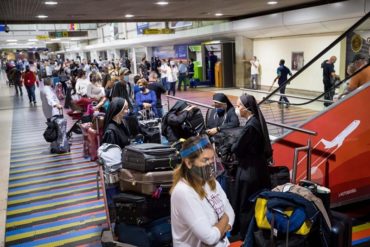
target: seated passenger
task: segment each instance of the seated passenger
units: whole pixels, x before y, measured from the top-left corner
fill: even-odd
[[[104,126],[104,134],[102,139],[102,143],[115,144],[123,148],[130,143],[129,138],[129,132],[123,122],[123,118],[127,115],[129,110],[127,101],[119,97],[115,97],[112,101],[110,105],[109,110],[105,117]]]
[[[167,93],[166,92],[166,90],[162,84],[158,82],[158,76],[156,72],[152,71],[149,76],[149,80],[148,89],[149,89],[155,92],[156,96],[156,104],[157,116],[155,117],[162,118],[163,116],[163,107],[161,101],[161,94]]]
[[[89,78],[87,78],[85,73],[83,70],[79,70],[78,79],[77,77],[75,88],[75,96],[72,96],[73,101],[71,103],[71,107],[73,111],[74,109],[74,113],[79,112],[85,112],[87,107],[92,101],[92,100],[88,98],[87,91],[90,82]]]
[[[213,95],[213,100],[215,108],[210,111],[207,115],[206,128],[207,128],[206,133],[210,136],[212,136],[219,132],[223,129],[238,127],[240,125],[239,120],[236,114],[233,106],[225,94],[221,93],[217,93]]]
[[[97,102],[98,103],[94,108],[94,110],[100,110],[101,106],[103,106],[106,99],[105,91],[101,84],[102,80],[100,73],[95,72],[91,72],[89,78],[90,76],[90,82],[91,82],[88,86],[87,90],[87,94],[88,98]]]
[[[223,190],[219,184],[215,179],[215,154],[211,144],[206,136],[190,137],[183,145],[180,154],[182,157],[182,163],[174,172],[174,176],[173,185],[171,189],[171,222],[173,242],[173,246],[189,246],[193,247],[210,246],[229,246],[229,240],[225,237],[227,232],[231,229],[235,216],[232,208]]]
[[[135,98],[138,109],[140,111],[142,110],[153,111],[156,117],[158,117],[156,105],[157,103],[157,99],[154,91],[148,89],[148,83],[146,79],[140,79],[137,83],[140,89],[140,91],[136,93]]]

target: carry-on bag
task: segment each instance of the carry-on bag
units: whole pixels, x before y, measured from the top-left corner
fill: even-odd
[[[159,219],[146,226],[139,227],[139,226],[128,225],[124,223],[117,224],[116,231],[118,236],[118,240],[123,243],[143,247],[161,247],[172,246],[172,235],[171,230],[170,217],[166,217]]]
[[[105,182],[108,184],[114,184],[118,182],[119,178],[118,173],[122,166],[122,151],[120,147],[118,145],[114,144],[103,143],[98,149],[98,162],[103,166]]]
[[[152,143],[145,143],[143,144],[131,145],[125,147],[122,154],[123,168],[143,172],[157,171],[164,170],[170,170],[176,168],[177,164],[181,163],[181,159],[176,149],[169,146],[160,144]]]
[[[70,151],[70,145],[67,136],[67,121],[63,116],[63,112],[64,111],[60,110],[60,115],[53,116],[51,120],[52,121],[56,124],[57,128],[58,136],[57,134],[57,139],[50,144],[50,149],[51,153],[65,153]]]
[[[285,166],[268,166],[268,168],[270,175],[271,184],[271,188],[273,188],[279,185],[280,185],[291,182],[290,181],[290,175],[289,168]]]
[[[143,134],[145,143],[161,143],[161,138],[160,123],[160,119],[152,119],[150,120],[143,120],[139,121],[140,128],[140,132]]]
[[[121,169],[119,175],[120,187],[121,191],[132,191],[148,195],[153,195],[156,193],[164,191],[162,190],[168,191],[172,185],[173,175],[173,170],[165,171],[160,171],[144,173],[132,170],[125,169]]]
[[[114,196],[113,199],[116,211],[116,223],[124,223],[130,225],[134,225],[141,226],[146,225],[157,219],[171,215],[170,214],[170,195],[167,193],[162,193],[156,198],[149,196],[131,193],[121,193]]]

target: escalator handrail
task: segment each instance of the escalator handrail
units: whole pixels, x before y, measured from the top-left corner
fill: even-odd
[[[334,90],[341,85],[346,82],[353,77],[359,73],[363,70],[367,68],[370,64],[368,62],[367,64],[357,71],[351,75],[344,79],[338,83],[333,84],[331,88],[328,91]],[[323,92],[323,93],[312,99],[308,101],[301,103],[288,103],[291,105],[295,106],[299,106],[306,105],[318,100],[319,98],[323,97],[326,93],[327,92]]]
[[[370,17],[370,12],[367,13],[367,14],[354,24],[346,31],[336,39],[323,50],[313,58],[299,70],[294,74],[287,80],[280,85],[279,87],[274,90],[264,98],[257,104],[262,104],[271,97],[278,91],[280,90],[280,88],[288,84],[309,67],[326,53],[332,48],[340,42],[342,41],[342,39],[346,37],[348,33],[352,32]]]

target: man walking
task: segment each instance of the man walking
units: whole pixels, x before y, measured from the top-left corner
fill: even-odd
[[[334,64],[337,60],[336,56],[332,56],[328,59],[330,60],[325,60],[321,65],[322,70],[323,68],[323,80],[325,96],[324,97],[325,100],[330,100],[332,101],[334,96],[335,90],[335,88],[332,88],[336,79],[339,78],[336,74],[334,68]],[[324,106],[328,106],[332,104],[328,102],[324,102]]]
[[[287,75],[292,76],[290,69],[285,66],[285,60],[283,59],[281,59],[279,63],[279,67],[277,69],[277,76],[274,80],[274,84],[278,79],[279,88],[281,89],[279,91],[281,95],[279,100],[279,104],[282,104],[282,102],[285,102],[285,107],[288,108],[289,106],[289,101],[287,97],[285,96],[284,96],[286,88],[286,83],[283,87],[282,85],[287,81],[288,77],[289,76]]]

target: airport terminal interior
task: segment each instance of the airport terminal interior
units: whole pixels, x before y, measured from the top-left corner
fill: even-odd
[[[181,246],[185,247],[218,246],[247,247],[284,246],[331,247],[370,246],[370,112],[370,0],[189,0],[185,1],[173,0],[104,0],[0,0],[0,246],[129,246],[150,247]]]

